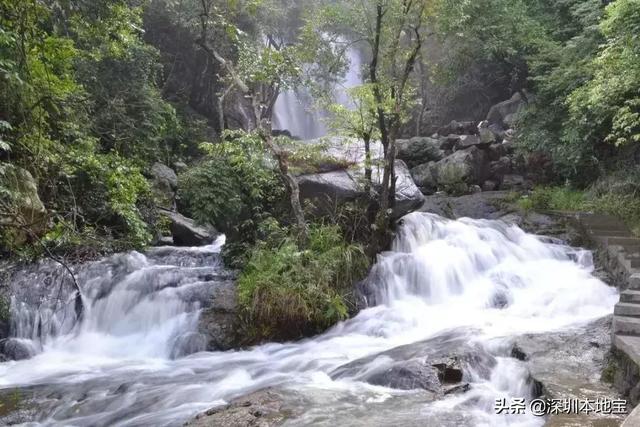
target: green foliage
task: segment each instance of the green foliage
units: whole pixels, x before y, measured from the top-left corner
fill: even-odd
[[[151,216],[149,191],[141,172],[158,159],[171,164],[177,154],[187,151],[184,146],[186,133],[172,106],[162,99],[157,83],[159,75],[158,52],[142,40],[141,10],[122,0],[99,2],[53,2],[0,0],[0,158],[27,170],[34,176],[42,200],[51,214],[51,229],[38,234],[57,248],[93,239],[100,243],[100,235],[126,242],[123,247],[144,245],[151,239],[146,221]]]
[[[579,211],[584,210],[587,206],[584,192],[565,187],[537,187],[528,195],[520,199],[517,204],[526,211],[534,209],[539,210]]]
[[[619,0],[610,4],[606,9],[605,17],[600,24],[600,29],[606,41],[600,49],[596,58],[592,61],[593,77],[585,84],[573,91],[568,100],[573,125],[586,140],[603,140],[616,145],[622,145],[640,142],[640,94],[638,90],[640,83],[640,64],[637,57],[640,52],[640,41],[638,37],[640,29],[640,0]]]
[[[186,208],[193,218],[202,223],[212,224],[227,235],[230,248],[239,243],[243,249],[246,243],[250,244],[255,241],[258,225],[268,214],[279,212],[279,206],[284,197],[284,189],[273,167],[272,162],[266,155],[262,140],[257,134],[238,131],[226,133],[225,141],[214,144],[205,143],[201,147],[207,154],[202,162],[181,175],[178,193]],[[234,253],[243,252],[239,248]]]
[[[640,171],[636,169],[624,169],[599,179],[586,191],[577,190],[567,187],[539,187],[535,189],[528,195],[518,200],[518,204],[524,211],[538,210],[581,211],[602,213],[615,216],[626,222],[635,234],[640,235]]]
[[[368,259],[360,246],[346,244],[337,226],[316,226],[311,227],[308,248],[300,250],[295,240],[289,237],[259,243],[251,253],[249,261],[238,279],[238,300],[245,319],[245,327],[251,341],[267,339],[293,339],[321,331],[347,317],[349,309],[347,296],[352,285],[363,277],[368,267]]]

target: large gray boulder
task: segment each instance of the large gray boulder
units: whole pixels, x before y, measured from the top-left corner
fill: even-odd
[[[415,183],[421,190],[425,194],[434,194],[437,190],[438,184],[435,175],[435,168],[436,162],[429,162],[412,168],[410,172]]]
[[[8,338],[6,339],[0,340],[0,355],[9,360],[20,360],[29,359],[37,353],[37,350],[34,345],[30,340],[13,338]]]
[[[175,196],[178,185],[178,178],[174,170],[162,163],[156,162],[151,168],[151,182],[157,202],[159,206],[168,209],[172,209],[175,204]]]
[[[16,216],[0,216],[0,227],[14,227],[13,242],[16,246],[25,242],[30,237],[26,232],[19,228],[24,224],[28,224],[31,232],[38,235],[45,231],[47,223],[47,212],[38,194],[38,188],[35,180],[30,173],[26,170],[11,164],[5,163],[0,163],[0,189],[5,189],[11,196],[9,202]]]
[[[487,157],[484,151],[474,146],[468,149],[454,152],[453,154],[438,162],[434,166],[433,172],[439,187],[445,189],[459,188],[463,184],[480,184],[484,182],[486,178],[487,166]]]
[[[486,119],[490,125],[498,125],[504,129],[508,129],[512,127],[518,114],[525,106],[527,102],[520,93],[516,93],[508,100],[499,103],[491,107]]]
[[[472,146],[463,150],[457,151],[441,160],[437,162],[432,162],[415,167],[411,171],[413,179],[418,187],[426,194],[432,194],[439,190],[444,190],[456,193],[463,193],[467,191],[469,185],[481,185],[488,177],[488,158],[485,150],[481,150],[476,146]]]
[[[401,140],[397,140],[397,158],[404,161],[410,168],[432,161],[438,161],[444,158],[445,154],[442,148],[443,141],[434,138],[426,137],[413,137],[415,138]]]
[[[394,348],[393,349],[359,359],[337,368],[329,375],[334,379],[351,379],[392,388],[406,390],[422,389],[430,393],[430,399],[439,398],[451,392],[465,391],[469,388],[464,382],[466,372],[473,370],[476,374],[486,378],[490,377],[491,369],[497,361],[481,347],[468,345],[468,341],[473,331],[454,330],[426,340]]]
[[[205,337],[205,348],[209,351],[222,351],[234,348],[237,343],[236,336],[236,324],[238,311],[236,297],[236,287],[233,279],[225,282],[216,284],[216,286],[206,308],[202,310],[199,321],[199,333]]]
[[[353,201],[364,195],[362,188],[362,184],[347,170],[338,170],[329,172],[304,175],[297,177],[301,199],[311,201],[315,204],[328,202],[333,203],[338,202]]]
[[[406,164],[403,161],[399,160],[395,162],[396,184],[396,192],[395,205],[393,214],[394,218],[399,218],[420,207],[424,200],[424,196],[420,190],[416,185]]]
[[[366,199],[364,175],[363,171],[360,167],[343,170],[297,176],[301,200],[311,203],[319,213],[331,213],[335,211],[336,206],[342,203]],[[422,203],[424,196],[414,182],[404,161],[398,160],[395,165],[396,179],[396,205],[394,209],[394,217],[400,217],[419,207]],[[378,189],[382,180],[382,172],[376,169],[373,174],[372,178],[374,190]]]
[[[170,220],[170,229],[173,239],[173,243],[177,246],[200,246],[212,243],[219,234],[216,230],[211,227],[197,225],[195,221],[176,212],[163,209],[159,213]]]

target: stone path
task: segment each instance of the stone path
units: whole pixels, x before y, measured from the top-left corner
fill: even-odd
[[[613,322],[613,337],[612,341],[614,348],[622,352],[633,362],[640,367],[640,238],[634,237],[626,225],[616,218],[607,215],[589,214],[577,214],[576,218],[578,223],[583,229],[588,237],[596,247],[600,261],[613,276],[615,283],[621,290],[620,301],[615,307]],[[637,407],[633,416],[623,425],[628,426],[640,426],[640,411]]]

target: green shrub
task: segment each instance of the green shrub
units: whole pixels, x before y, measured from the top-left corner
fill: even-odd
[[[598,180],[586,191],[575,190],[567,187],[537,187],[528,195],[518,199],[518,204],[524,211],[537,210],[582,211],[613,215],[626,222],[635,234],[640,235],[640,169],[623,169]]]
[[[337,226],[311,226],[309,244],[305,250],[300,250],[294,238],[286,237],[277,245],[272,242],[260,242],[251,253],[249,261],[239,277],[238,284],[238,299],[243,315],[247,338],[251,342],[267,339],[293,339],[319,332],[348,316],[348,295],[353,284],[364,276],[368,267],[368,260],[361,246],[346,244]]]
[[[585,209],[587,205],[585,199],[585,194],[583,192],[566,187],[537,187],[528,196],[521,198],[518,202],[520,207],[526,211],[531,210],[548,210],[571,211],[576,211]]]
[[[216,144],[204,143],[201,147],[207,154],[204,161],[180,176],[178,193],[187,212],[200,223],[208,223],[229,234],[237,234],[245,221],[254,222],[255,218],[265,211],[270,210],[282,200],[284,188],[277,175],[266,156],[262,141],[257,135],[240,132],[226,132],[227,141]]]

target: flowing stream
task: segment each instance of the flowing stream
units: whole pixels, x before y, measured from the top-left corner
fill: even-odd
[[[591,254],[550,239],[538,237],[498,221],[462,219],[453,222],[431,214],[415,213],[405,216],[391,251],[380,256],[371,276],[370,307],[319,336],[293,343],[261,345],[244,351],[204,352],[196,335],[201,300],[230,277],[218,260],[222,240],[206,248],[159,248],[144,255],[137,253],[118,255],[85,267],[78,275],[88,306],[80,321],[75,316],[72,291],[61,292],[66,309],[58,311],[37,292],[26,290],[26,285],[42,290],[56,268],[24,272],[22,292],[11,301],[14,315],[12,334],[30,345],[34,354],[30,359],[0,364],[0,388],[25,390],[32,394],[37,408],[32,425],[121,426],[180,425],[199,412],[267,386],[279,387],[300,397],[300,415],[288,420],[287,425],[325,425],[542,426],[545,420],[528,415],[495,415],[494,403],[497,398],[531,397],[533,392],[527,367],[509,355],[500,343],[523,333],[561,331],[610,314],[618,298],[616,290],[593,277]],[[406,391],[368,384],[363,378],[385,364],[425,349],[430,351],[453,342],[478,351],[478,365],[464,371],[470,390],[437,400],[425,398],[424,391]],[[483,365],[484,354],[490,355],[494,363]]]

